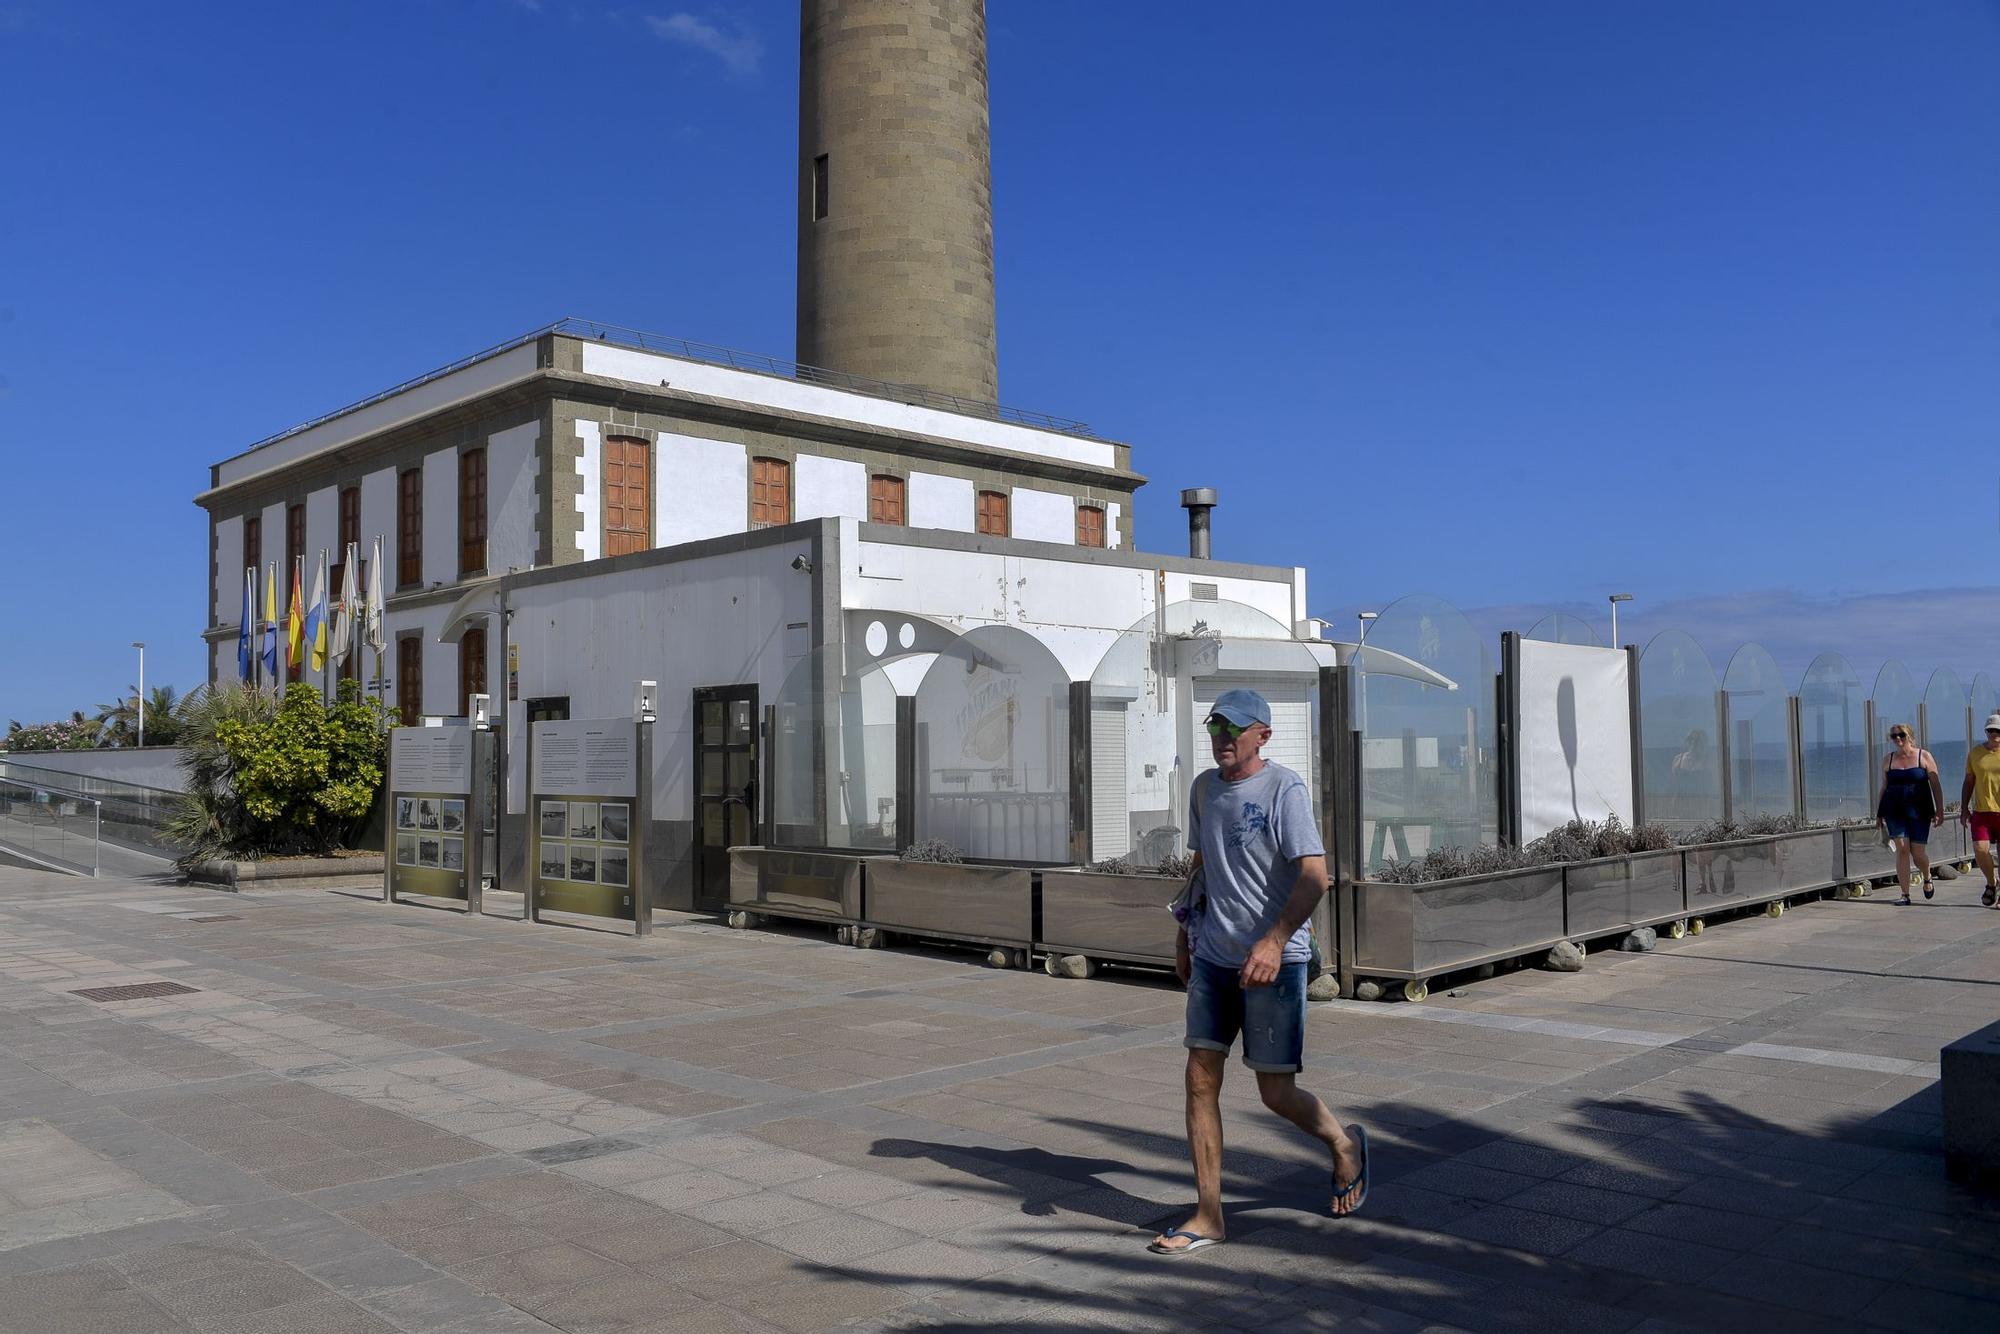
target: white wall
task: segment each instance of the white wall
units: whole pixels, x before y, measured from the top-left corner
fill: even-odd
[[[975,531],[974,485],[968,480],[913,471],[908,478],[906,490],[908,527],[970,532]]]
[[[710,364],[595,343],[582,344],[582,372],[657,388],[663,381],[676,390],[808,414],[841,421],[872,424],[1023,455],[1109,468],[1116,466],[1115,448],[1108,443],[808,384],[780,376],[739,371]]]
[[[394,469],[384,469],[364,475],[361,483],[361,544],[363,561],[370,561],[374,537],[382,538],[382,558],[381,579],[385,597],[393,594],[396,587],[397,557],[396,498],[396,473]],[[370,662],[364,665],[364,677],[373,668]],[[366,583],[358,584],[359,591],[366,596]]]
[[[665,546],[748,531],[748,456],[745,447],[736,443],[662,432],[655,447],[655,545]]]
[[[531,422],[489,435],[487,443],[488,503],[488,534],[487,571],[503,574],[511,569],[528,569],[533,565],[537,547],[536,512],[539,424]]]
[[[520,698],[568,695],[572,719],[630,717],[632,683],[643,678],[659,682],[660,712],[654,736],[655,819],[691,818],[692,691],[695,687],[755,682],[763,703],[775,702],[785,676],[785,627],[810,620],[812,578],[789,567],[794,557],[811,553],[808,540],[745,553],[727,553],[674,564],[582,576],[516,589],[509,598],[521,661]],[[526,746],[510,746],[510,811],[525,811],[525,789],[516,769],[525,764]],[[524,727],[524,707],[509,708],[509,728]]]
[[[218,521],[213,524],[215,560],[214,581],[210,625],[239,625],[244,573],[243,520],[239,515]]]
[[[1106,502],[1106,540],[1108,549],[1116,549],[1122,546],[1121,518],[1122,514],[1122,505],[1118,502]]]
[[[218,465],[218,485],[227,485],[312,455],[489,392],[512,381],[537,372],[537,347],[532,343],[502,353],[376,403],[354,411]]]
[[[1014,487],[1010,504],[1011,536],[1021,539],[1074,545],[1075,539],[1075,502],[1070,496],[1024,487]]]
[[[261,523],[261,550],[262,567],[259,571],[258,604],[257,614],[261,618],[264,614],[264,584],[268,575],[275,571],[279,589],[278,608],[280,619],[285,615],[290,584],[290,572],[286,565],[286,504],[280,503],[264,507]]]
[[[866,466],[857,462],[800,454],[794,467],[794,521],[825,517],[848,517],[864,521],[868,516],[868,480]]]
[[[425,584],[457,582],[459,552],[457,516],[458,506],[458,453],[455,448],[430,453],[424,458],[422,482],[423,492],[422,535],[423,554],[422,575]]]
[[[601,428],[597,422],[578,421],[575,425],[576,434],[583,448],[574,466],[580,482],[580,493],[574,500],[574,511],[582,516],[582,527],[575,541],[575,550],[583,560],[596,560],[601,552],[602,529]]]
[[[338,530],[338,494],[336,488],[329,487],[312,492],[307,496],[305,566],[301,583],[309,600],[321,550],[327,551],[329,565],[339,560],[337,544]],[[329,598],[336,591],[329,589]]]

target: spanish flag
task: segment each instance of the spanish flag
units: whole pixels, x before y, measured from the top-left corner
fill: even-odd
[[[294,669],[299,668],[302,658],[304,611],[302,603],[301,574],[299,564],[295,563],[291,588],[290,607],[287,622],[288,665]]]

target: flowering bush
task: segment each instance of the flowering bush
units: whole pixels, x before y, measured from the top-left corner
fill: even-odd
[[[89,750],[96,746],[101,728],[99,723],[76,712],[70,719],[55,722],[25,725],[12,720],[2,746],[9,751],[23,752],[72,751]]]

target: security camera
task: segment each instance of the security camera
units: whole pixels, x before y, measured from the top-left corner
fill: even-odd
[[[807,556],[801,554],[795,556],[791,562],[791,569],[802,572],[810,572],[813,564]]]

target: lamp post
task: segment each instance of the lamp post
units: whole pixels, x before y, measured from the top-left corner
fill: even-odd
[[[1611,626],[1611,647],[1616,648],[1620,647],[1618,632],[1618,605],[1622,602],[1629,602],[1633,600],[1633,593],[1614,593],[1607,596],[1610,604]]]
[[[1366,634],[1371,623],[1379,617],[1379,613],[1374,611],[1362,611],[1357,613],[1357,619],[1359,623],[1359,642],[1365,644]]]
[[[144,747],[145,716],[145,701],[144,653],[146,645],[143,641],[132,641],[130,645],[139,651],[137,717],[138,739],[137,743],[140,748]]]

